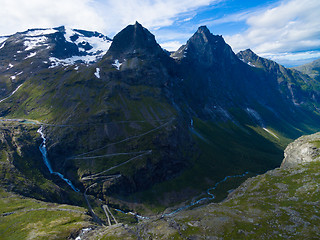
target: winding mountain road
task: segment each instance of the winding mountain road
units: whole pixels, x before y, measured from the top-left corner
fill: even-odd
[[[109,169],[103,171],[92,175],[87,176],[82,178],[81,180],[92,180],[92,178],[94,178],[102,174],[104,174],[114,169],[130,162],[136,159],[145,155],[153,153],[152,152],[152,150],[147,150],[149,151],[145,151],[144,153],[129,159],[130,160],[128,160],[124,162],[109,168]]]
[[[122,143],[135,139],[142,137],[157,130],[166,126],[173,122],[174,118],[172,118],[172,119],[165,123],[157,127],[145,132],[141,134],[129,137],[113,143],[108,144],[104,146],[87,152],[70,157],[69,157],[70,159],[79,157],[92,153],[99,151],[108,147],[111,146],[121,143]]]

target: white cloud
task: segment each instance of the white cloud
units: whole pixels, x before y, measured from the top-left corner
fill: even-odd
[[[262,56],[262,57],[273,60],[279,63],[288,67],[299,66],[320,58],[320,51],[306,51],[308,52],[288,53],[263,53],[259,55]]]
[[[39,28],[54,27],[64,25],[74,28],[80,28],[90,30],[96,30],[111,35],[115,34],[128,24],[132,24],[137,20],[147,28],[156,29],[164,26],[168,26],[175,22],[178,17],[195,10],[200,7],[206,6],[214,2],[218,2],[220,0],[179,0],[181,1],[172,0],[81,0],[0,0],[0,15],[2,20],[0,23],[0,35],[12,34],[18,31],[23,31],[29,28]]]
[[[165,42],[161,44],[160,44],[162,48],[163,48],[169,51],[175,51],[179,49],[179,46],[180,48],[183,44],[178,41],[168,41],[170,42]]]
[[[90,30],[96,29],[97,30],[103,30],[103,19],[97,15],[95,8],[91,5],[92,1],[88,0],[27,0],[1,0],[0,5],[0,14],[2,21],[0,21],[0,34],[3,35],[12,34],[18,31],[24,31],[30,28],[38,28],[55,27],[63,25],[67,25],[71,27],[81,27]]]
[[[259,11],[249,15],[246,21],[248,25],[247,31],[231,36],[226,36],[226,41],[232,46],[235,51],[251,48],[257,53],[264,56],[268,55],[269,57],[274,56],[279,59],[281,54],[281,59],[294,60],[292,55],[286,53],[291,52],[296,52],[300,51],[309,52],[312,50],[320,48],[320,19],[319,15],[320,11],[320,0],[289,0],[287,1],[281,1],[280,5],[267,9],[263,12]],[[309,56],[311,58],[312,54],[296,54],[294,58],[301,59]]]
[[[233,22],[238,22],[247,20],[252,14],[251,11],[243,11],[245,12],[241,12],[233,14],[227,15],[221,18],[213,18],[205,19],[201,21],[201,25],[210,25],[208,26],[216,25]]]
[[[197,9],[197,8],[210,5],[212,3],[220,1],[218,0],[179,0],[181,1],[173,0],[133,0],[129,1],[125,0],[117,0],[115,1],[104,1],[101,5],[100,10],[105,12],[105,17],[106,22],[111,23],[106,27],[112,32],[119,31],[119,25],[123,27],[131,23],[133,23],[137,20],[144,26],[151,29],[157,29],[161,27],[168,26],[172,25],[180,17],[186,18],[184,14],[188,13],[187,18],[190,18],[191,12]]]

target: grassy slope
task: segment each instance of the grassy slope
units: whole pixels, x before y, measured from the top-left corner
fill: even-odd
[[[93,226],[91,219],[84,208],[67,205],[62,205],[35,200],[30,198],[26,198],[19,195],[8,192],[0,188],[0,239],[66,239],[72,236],[75,238],[82,228]]]

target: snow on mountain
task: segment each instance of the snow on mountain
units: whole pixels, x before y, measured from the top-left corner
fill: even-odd
[[[59,65],[68,65],[73,64],[77,62],[82,62],[88,64],[95,62],[103,57],[106,53],[110,47],[112,41],[105,36],[100,33],[95,32],[91,32],[79,30],[69,29],[71,28],[65,28],[65,32],[64,36],[67,42],[75,44],[78,48],[80,55],[65,59],[49,58],[52,63],[52,67]]]
[[[69,58],[61,59],[54,57],[50,57],[49,60],[51,64],[52,65],[48,68],[53,68],[59,66],[66,66],[73,65],[77,63],[84,63],[88,65],[95,62],[100,59],[103,55],[102,53],[101,55],[97,55],[77,56],[73,56]]]
[[[29,37],[25,38],[26,40],[24,42],[24,46],[26,47],[25,51],[29,51],[38,47],[40,47],[44,45],[48,45],[44,43],[46,43],[48,39],[48,38],[44,36],[39,36],[35,37]]]
[[[5,46],[6,42],[5,42],[7,38],[8,37],[0,37],[0,49],[1,49]]]
[[[26,57],[24,58],[26,59],[31,58],[35,56],[37,53],[36,52],[32,52]]]
[[[96,72],[93,74],[98,78],[100,78],[100,68],[96,68]]]
[[[0,37],[0,49],[5,49],[3,54],[9,54],[13,56],[17,52],[19,55],[21,60],[27,59],[36,56],[44,63],[49,62],[51,68],[59,66],[63,66],[72,65],[78,63],[90,64],[98,61],[104,56],[110,47],[112,40],[100,33],[96,32],[74,29],[63,27],[57,27],[59,28],[37,29],[30,29],[24,32],[20,32],[13,35]],[[15,49],[13,54],[11,49]]]
[[[117,70],[120,70],[120,68],[122,64],[122,62],[121,64],[117,58],[112,65],[115,67],[116,67]]]
[[[248,62],[244,59],[243,58],[239,58],[241,61],[247,64],[252,67],[257,67],[249,61]]]
[[[58,30],[50,28],[48,29],[32,29],[27,31],[23,33],[24,35],[32,37],[39,36],[47,35],[52,34],[57,32]]]

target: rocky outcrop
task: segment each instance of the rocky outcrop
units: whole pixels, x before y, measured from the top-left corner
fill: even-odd
[[[316,133],[311,135],[301,137],[289,144],[285,150],[284,155],[285,157],[281,165],[282,168],[291,167],[295,167],[301,164],[309,162],[316,161],[320,159],[320,149],[318,148],[320,145],[320,133]]]

